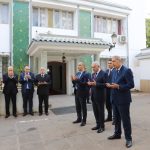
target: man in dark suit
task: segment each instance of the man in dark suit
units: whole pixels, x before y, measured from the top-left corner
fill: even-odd
[[[35,82],[34,74],[30,72],[30,70],[29,66],[25,66],[24,72],[22,73],[21,73],[20,77],[20,81],[19,81],[22,87],[21,88],[23,100],[23,107],[24,111],[23,116],[26,116],[28,113],[27,108],[28,102],[29,104],[29,114],[33,116],[34,115],[33,110],[33,101],[34,85],[34,80]]]
[[[18,82],[18,75],[14,73],[13,67],[11,66],[8,67],[8,71],[7,73],[3,75],[3,81],[4,85],[3,92],[5,96],[5,102],[6,114],[5,118],[8,118],[10,115],[9,108],[10,100],[12,101],[13,109],[13,116],[16,117],[17,117],[16,110],[16,96],[18,92],[17,86]]]
[[[39,115],[40,117],[43,113],[43,111],[42,106],[44,100],[45,114],[48,115],[48,103],[49,93],[50,77],[48,74],[45,74],[45,68],[41,67],[40,69],[40,73],[36,76],[35,83],[37,86],[37,92],[39,100]]]
[[[113,72],[112,79],[112,83],[107,83],[106,86],[112,89],[111,95],[112,93],[112,102],[114,106],[115,118],[115,130],[114,135],[113,135],[107,138],[110,140],[116,139],[120,139],[121,137],[121,120],[123,124],[123,125],[126,142],[126,147],[128,148],[132,146],[131,126],[130,115],[130,110],[131,96],[130,89],[134,87],[134,83],[133,76],[131,69],[127,68],[126,67],[122,65],[122,61],[120,57],[118,56],[113,56],[112,59],[113,65],[116,70]]]
[[[78,65],[78,71],[75,76],[71,76],[71,79],[74,85],[75,89],[75,101],[77,116],[77,120],[76,120],[72,123],[79,123],[81,122],[80,126],[84,126],[86,125],[87,113],[86,99],[88,91],[87,85],[88,87],[87,83],[89,79],[89,75],[85,72],[84,68],[86,67],[84,65],[81,61]]]
[[[106,74],[102,69],[101,71],[100,66],[98,62],[93,62],[92,64],[92,68],[94,73],[92,75],[92,81],[88,82],[88,85],[91,86],[91,97],[93,108],[94,114],[96,121],[96,126],[91,129],[93,130],[97,130],[97,133],[100,133],[104,131],[105,130],[104,119],[104,107],[105,95],[105,91],[106,85],[105,87],[106,79]]]
[[[106,108],[108,113],[107,120],[106,118],[105,122],[112,121],[112,108],[111,95],[110,96],[111,92],[111,89],[110,88],[106,88]],[[107,71],[106,69],[107,79],[106,83],[107,81],[107,83],[111,83],[112,76],[112,72],[114,68],[113,67],[112,61],[110,58],[107,63],[108,67]],[[113,119],[114,121],[114,116]]]

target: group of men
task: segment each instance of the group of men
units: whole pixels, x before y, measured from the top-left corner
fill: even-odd
[[[35,76],[31,71],[30,73],[30,68],[29,66],[25,66],[24,70],[25,71],[20,74],[20,77],[18,77],[18,75],[14,73],[14,70],[12,66],[10,66],[8,67],[8,71],[7,73],[3,75],[3,80],[4,86],[3,91],[5,98],[5,106],[6,114],[5,118],[8,118],[10,115],[9,107],[10,103],[10,101],[12,101],[13,111],[13,116],[16,117],[17,117],[16,99],[17,97],[18,90],[17,85],[18,87],[18,81],[21,85],[21,89],[23,102],[23,107],[24,113],[23,111],[23,116],[26,116],[27,114],[34,115],[33,110],[33,101],[34,85],[38,86],[37,87],[37,91],[39,102],[39,114],[40,116],[43,114],[42,105],[44,100],[45,112],[45,114],[48,115],[48,103],[49,91],[50,79],[49,75],[45,73],[45,68],[41,67],[40,69],[40,73]]]
[[[81,123],[80,126],[86,126],[87,114],[86,97],[89,91],[89,86],[90,88],[91,98],[92,102],[93,110],[96,122],[96,126],[91,129],[93,130],[97,130],[97,133],[101,133],[106,130],[105,129],[105,121],[110,121],[113,120],[113,124],[115,125],[115,130],[113,135],[107,138],[110,140],[119,139],[120,139],[122,131],[121,130],[121,120],[123,124],[123,125],[126,142],[126,147],[128,148],[132,146],[131,128],[130,113],[130,108],[131,96],[130,89],[134,88],[134,84],[133,75],[131,69],[130,69],[126,67],[122,64],[122,59],[118,56],[113,56],[111,60],[108,61],[108,65],[109,69],[107,71],[103,71],[100,67],[99,62],[93,62],[92,65],[93,74],[90,77],[86,70],[85,71],[85,66],[81,61],[78,65],[78,71],[75,76],[71,76],[71,79],[73,83],[76,90],[75,97],[75,102],[77,115],[77,119],[72,123]],[[105,120],[104,105],[106,101],[106,107],[108,112],[108,116],[106,120]]]

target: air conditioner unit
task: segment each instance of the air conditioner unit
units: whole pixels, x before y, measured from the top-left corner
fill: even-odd
[[[125,44],[127,41],[127,39],[125,35],[120,35],[119,38],[119,43],[121,44]]]

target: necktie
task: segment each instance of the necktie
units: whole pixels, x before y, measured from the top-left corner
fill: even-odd
[[[116,73],[115,80],[117,80],[119,75],[119,70],[116,70]]]
[[[77,76],[79,78],[79,80],[82,74],[82,72],[79,72]]]
[[[110,77],[111,69],[109,69],[108,73],[108,77],[109,75]]]
[[[97,76],[97,73],[94,73],[93,79],[95,80]]]

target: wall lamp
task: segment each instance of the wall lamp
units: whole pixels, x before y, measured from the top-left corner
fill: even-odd
[[[112,41],[112,45],[110,45],[109,50],[110,51],[113,47],[114,49],[117,39],[117,35],[114,31],[113,34],[111,36]]]

